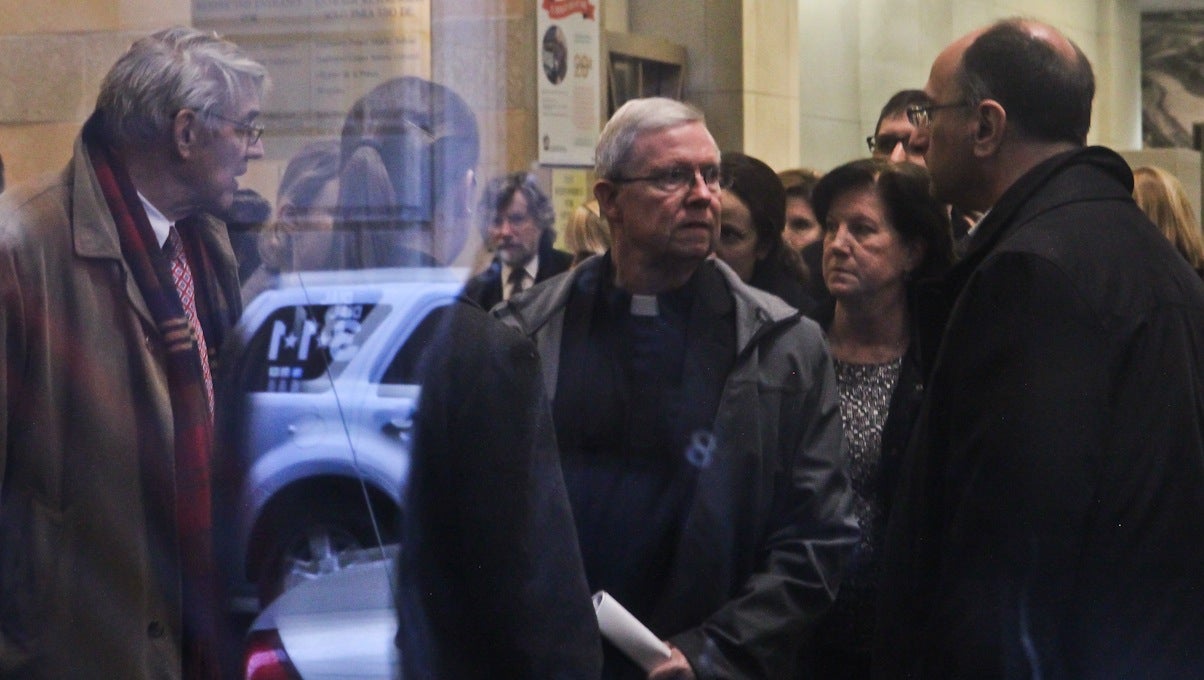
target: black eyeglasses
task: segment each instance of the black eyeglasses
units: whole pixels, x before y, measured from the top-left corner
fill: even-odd
[[[944,104],[911,105],[906,108],[907,119],[913,126],[926,129],[931,126],[931,113],[941,109],[971,106],[971,102],[967,100],[962,101]]]
[[[243,134],[246,139],[249,146],[254,146],[260,139],[265,131],[265,127],[259,124],[245,122],[225,117],[215,113],[210,112],[206,115],[230,123]]]
[[[883,135],[872,135],[865,138],[869,152],[885,155],[890,155],[898,144],[903,144],[905,149],[910,149],[910,135],[905,136],[899,135],[881,134]]]
[[[731,187],[734,179],[718,165],[694,166],[677,166],[642,177],[612,177],[608,179],[614,183],[648,182],[656,188],[667,193],[673,193],[693,187],[697,176],[701,176],[703,182],[710,191],[720,191]]]

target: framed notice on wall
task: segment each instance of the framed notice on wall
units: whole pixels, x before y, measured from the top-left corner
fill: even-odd
[[[591,166],[598,133],[601,126],[601,71],[604,65],[600,49],[600,21],[596,2],[592,0],[535,0],[537,7],[537,32],[535,44],[537,55],[539,162],[547,165]]]
[[[297,0],[269,2],[262,0],[192,0],[193,25],[221,33],[267,67],[274,83],[262,117],[272,134],[304,138],[337,133],[349,107],[370,89],[390,78],[407,75],[429,78],[431,73],[430,0]]]

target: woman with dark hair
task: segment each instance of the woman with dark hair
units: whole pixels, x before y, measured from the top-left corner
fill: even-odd
[[[827,335],[836,370],[856,515],[863,535],[834,604],[816,630],[811,667],[816,678],[869,678],[870,654],[876,619],[876,601],[881,569],[878,559],[901,457],[918,413],[923,388],[909,302],[915,281],[940,275],[952,263],[952,238],[946,209],[930,195],[927,170],[912,163],[869,159],[848,163],[827,173],[816,186],[813,197],[816,214],[823,228],[823,277],[834,299],[816,315]]]
[[[805,291],[806,272],[796,252],[784,246],[781,236],[785,221],[786,193],[781,181],[773,170],[762,161],[739,152],[723,152],[721,163],[722,171],[731,185],[723,191],[721,227],[715,254],[733,269],[743,282],[776,295],[805,314],[812,312],[815,302]]]
[[[338,179],[340,159],[338,141],[329,140],[310,143],[301,149],[287,164],[278,188],[275,218],[259,232],[257,245],[261,263],[242,284],[243,302],[248,302],[270,285],[274,275],[284,272],[311,269],[323,266],[330,250],[330,235],[333,228],[338,191]]]

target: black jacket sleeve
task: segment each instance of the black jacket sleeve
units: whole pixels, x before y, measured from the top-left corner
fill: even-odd
[[[432,350],[416,420],[414,450],[404,504],[404,542],[400,559],[398,637],[407,678],[471,678],[476,677],[593,678],[600,675],[601,647],[566,494],[537,354],[531,343],[475,306],[459,303],[443,338]]]

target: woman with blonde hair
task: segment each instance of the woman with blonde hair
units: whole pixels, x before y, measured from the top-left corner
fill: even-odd
[[[567,223],[564,235],[565,245],[573,256],[572,267],[594,254],[602,254],[611,248],[611,239],[609,227],[599,210],[599,204],[595,199],[575,208]]]
[[[1172,174],[1156,166],[1141,166],[1133,170],[1134,182],[1133,198],[1141,209],[1185,258],[1197,273],[1204,279],[1204,236],[1192,205],[1181,182]]]

